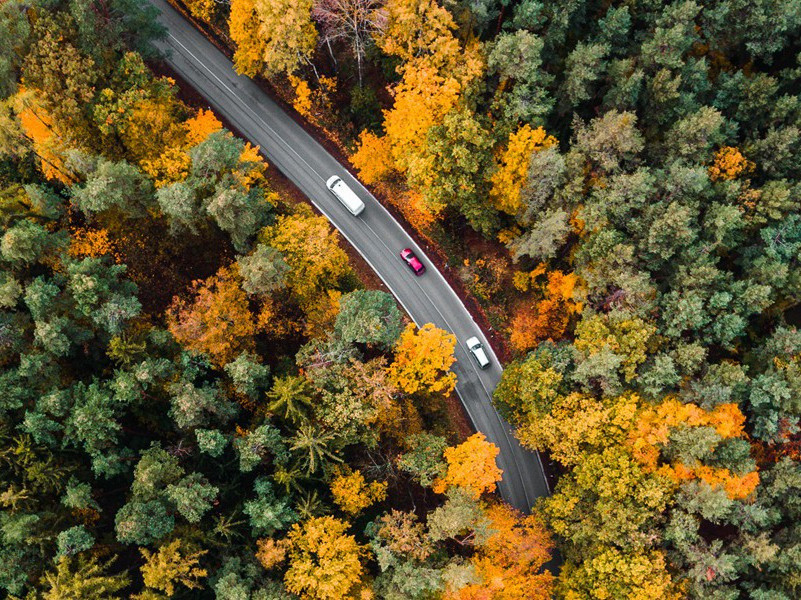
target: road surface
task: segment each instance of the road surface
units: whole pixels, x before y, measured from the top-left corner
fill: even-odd
[[[457,392],[475,428],[500,448],[498,463],[504,474],[498,489],[503,498],[515,508],[528,512],[536,498],[549,493],[539,456],[522,448],[509,427],[491,405],[491,395],[501,376],[502,368],[482,333],[461,301],[424,252],[384,208],[357,180],[256,85],[247,77],[237,75],[227,57],[222,53],[164,0],[150,0],[161,12],[160,21],[167,29],[167,37],[156,45],[165,53],[169,66],[208,101],[209,105],[252,143],[258,145],[268,160],[290,179],[333,224],[374,270],[417,324],[431,323],[455,334],[458,340],[454,370],[457,376]],[[362,199],[367,209],[358,217],[353,217],[328,191],[324,182],[333,174],[339,175]],[[493,363],[485,370],[480,370],[465,346],[465,340],[474,335],[480,337]],[[399,257],[399,250],[411,247],[429,270],[417,278]]]

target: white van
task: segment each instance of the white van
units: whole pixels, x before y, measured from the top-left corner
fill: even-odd
[[[339,176],[333,176],[328,179],[326,184],[328,188],[353,216],[358,216],[364,210],[365,206],[361,199],[355,193]]]
[[[483,346],[477,337],[472,337],[466,340],[466,344],[476,360],[480,368],[484,369],[489,366],[490,362],[487,356]]]

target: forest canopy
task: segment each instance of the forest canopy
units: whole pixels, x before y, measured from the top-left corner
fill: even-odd
[[[255,147],[226,130],[218,116],[179,93],[150,44],[163,33],[149,5],[128,0],[9,1],[0,6],[0,419],[0,587],[14,598],[420,599],[790,599],[798,596],[801,507],[801,332],[801,3],[772,0],[572,1],[500,0],[184,0],[178,4],[231,51],[236,71],[268,81],[316,131],[346,152],[361,179],[437,249],[503,341],[509,360],[493,400],[522,443],[550,460],[559,483],[524,516],[497,498],[497,449],[480,434],[458,434],[452,417],[452,341],[446,331],[410,324],[389,295],[366,286],[327,221],[290,196]]]

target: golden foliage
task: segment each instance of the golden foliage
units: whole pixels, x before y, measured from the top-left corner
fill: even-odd
[[[754,471],[741,476],[731,473],[728,469],[711,467],[697,463],[693,465],[686,465],[679,462],[659,466],[660,452],[659,448],[668,442],[671,430],[680,427],[712,427],[719,436],[724,439],[741,437],[745,435],[744,429],[745,417],[736,404],[730,403],[721,404],[709,412],[692,403],[683,403],[674,398],[668,398],[656,406],[645,408],[640,414],[628,438],[627,442],[633,454],[649,472],[657,471],[676,481],[699,479],[714,487],[722,487],[731,499],[743,499],[749,496],[757,487],[759,480],[758,472]]]
[[[360,560],[366,549],[358,544],[353,536],[346,533],[348,527],[347,523],[329,516],[311,518],[301,525],[294,523],[287,538],[289,549],[289,566],[284,575],[284,581],[288,590],[306,600],[340,600],[354,597],[355,589],[360,581],[364,570]]]
[[[72,185],[77,179],[65,166],[64,153],[67,149],[61,137],[54,128],[53,120],[47,112],[40,104],[32,93],[26,93],[21,89],[17,96],[19,108],[18,116],[24,133],[32,142],[34,151],[40,160],[42,173],[46,179],[58,180],[67,185]]]
[[[712,181],[729,180],[733,180],[742,174],[752,172],[755,166],[754,163],[746,159],[737,147],[726,146],[719,149],[716,153],[713,165],[709,167],[709,176]]]
[[[373,184],[386,178],[392,171],[392,161],[391,146],[387,136],[378,136],[364,129],[359,136],[357,151],[351,157],[351,161],[358,171],[360,179],[368,184]]]
[[[93,229],[83,227],[71,230],[70,237],[70,243],[68,251],[69,255],[76,258],[93,257],[98,257],[108,255],[112,255],[117,260],[113,244],[109,237],[109,233],[104,229]]]
[[[541,567],[550,559],[553,542],[544,524],[534,515],[525,516],[505,504],[493,504],[485,511],[490,523],[491,533],[470,560],[481,582],[469,584],[457,590],[447,590],[446,600],[545,600],[552,597],[554,577],[549,571],[541,571]]]
[[[470,42],[463,48],[453,33],[456,26],[449,12],[432,0],[391,0],[386,4],[387,25],[378,43],[385,53],[399,57],[403,61],[398,70],[403,79],[393,90],[394,104],[391,110],[384,112],[384,126],[396,168],[402,172],[415,167],[414,163],[420,160],[428,129],[441,122],[445,115],[456,103],[459,96],[484,69],[484,61],[478,42]]]
[[[485,492],[493,492],[496,487],[496,483],[502,479],[502,471],[497,467],[496,458],[499,453],[499,447],[487,441],[483,433],[476,433],[460,445],[447,448],[444,452],[444,456],[448,464],[447,471],[444,478],[436,480],[431,488],[438,493],[444,493],[449,487],[456,486],[469,491],[476,500]]]
[[[311,97],[311,90],[307,82],[299,77],[290,74],[288,77],[291,84],[295,92],[295,98],[293,102],[293,107],[303,116],[308,118],[311,117],[312,102]]]
[[[551,147],[557,143],[556,138],[547,134],[543,128],[533,129],[526,123],[518,131],[511,134],[506,149],[501,153],[498,169],[491,178],[492,186],[490,197],[497,209],[511,215],[517,215],[521,207],[520,192],[528,177],[528,169],[532,153]]]
[[[257,539],[257,550],[255,555],[257,559],[264,568],[269,570],[281,564],[286,560],[288,551],[288,544],[286,540],[274,540],[270,538]]]
[[[255,7],[255,0],[230,0],[229,32],[236,45],[234,56],[234,67],[238,73],[253,77],[259,73],[264,55],[264,43],[257,34],[260,22]]]
[[[386,497],[387,483],[375,481],[367,483],[359,470],[351,471],[344,469],[340,469],[332,481],[330,486],[334,502],[347,514],[355,516],[374,503],[383,501]]]
[[[456,375],[449,369],[455,361],[454,352],[456,341],[455,336],[437,328],[432,323],[427,323],[417,331],[415,324],[409,324],[399,338],[395,350],[395,358],[389,369],[390,381],[406,392],[412,394],[420,392],[450,394],[455,387]]]
[[[569,466],[577,464],[586,451],[599,451],[608,446],[625,443],[635,420],[640,404],[639,397],[635,394],[625,394],[618,397],[600,399],[580,393],[573,393],[564,397],[558,396],[554,398],[550,411],[523,425],[518,432],[521,441],[525,446],[536,449],[547,449],[552,457],[564,465]]]
[[[516,349],[523,351],[534,347],[540,341],[548,339],[556,341],[562,337],[568,325],[571,315],[578,313],[581,309],[581,305],[573,300],[574,291],[578,282],[578,277],[573,273],[566,275],[560,271],[552,271],[548,276],[545,298],[534,305],[526,304],[519,308],[512,321],[511,342]],[[524,286],[524,273],[515,280],[515,286],[519,289]],[[538,269],[529,274],[529,282],[540,273]]]
[[[157,187],[185,180],[189,173],[191,161],[188,151],[193,147],[203,141],[211,134],[222,129],[222,124],[211,110],[200,109],[195,117],[188,119],[182,123],[173,125],[176,134],[170,136],[173,140],[173,144],[168,147],[155,158],[143,160],[141,164],[142,170],[152,177]]]
[[[659,551],[644,551],[625,553],[611,546],[583,562],[579,567],[571,569],[569,573],[564,573],[560,579],[564,584],[562,594],[565,600],[609,600],[621,598],[628,600],[679,600],[682,596],[668,571],[664,555]]]
[[[209,355],[216,364],[223,365],[231,361],[244,350],[252,350],[254,342],[253,337],[257,330],[255,319],[249,309],[247,297],[240,285],[241,280],[235,264],[229,267],[223,267],[214,275],[203,281],[194,282],[188,299],[176,297],[166,314],[168,328],[177,341],[185,348]]]
[[[140,547],[140,552],[147,562],[141,567],[141,571],[145,585],[150,588],[162,591],[169,597],[173,596],[175,592],[175,585],[179,583],[190,589],[198,589],[202,587],[196,580],[207,575],[207,571],[198,567],[200,557],[204,555],[207,551],[202,551],[186,554],[181,554],[181,540],[177,539],[172,542],[161,546],[156,554]]]
[[[265,242],[282,253],[284,259],[291,269],[287,275],[287,285],[296,295],[301,306],[305,308],[318,300],[321,291],[335,288],[340,278],[349,272],[348,256],[339,245],[339,234],[333,230],[325,217],[314,215],[310,209],[303,207],[295,214],[279,216],[275,224],[264,229],[259,237],[260,241]]]

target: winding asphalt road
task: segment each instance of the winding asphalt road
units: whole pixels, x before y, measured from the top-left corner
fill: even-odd
[[[237,75],[227,57],[222,53],[164,0],[150,0],[161,12],[160,21],[167,29],[167,37],[156,45],[165,53],[169,66],[208,101],[209,105],[262,150],[268,160],[288,177],[332,223],[373,268],[418,326],[429,322],[456,335],[458,341],[454,369],[458,381],[456,390],[475,428],[500,448],[498,463],[504,474],[499,491],[508,504],[528,513],[536,498],[549,493],[539,456],[522,448],[514,436],[510,427],[493,408],[490,395],[501,378],[502,368],[479,328],[459,298],[421,249],[388,212],[353,176],[247,77]],[[328,191],[324,182],[333,174],[339,175],[364,201],[367,209],[358,217],[353,217]],[[489,352],[492,363],[486,370],[480,370],[466,348],[465,339],[477,335]],[[416,278],[397,253],[406,246],[412,248],[428,269],[426,274]]]

